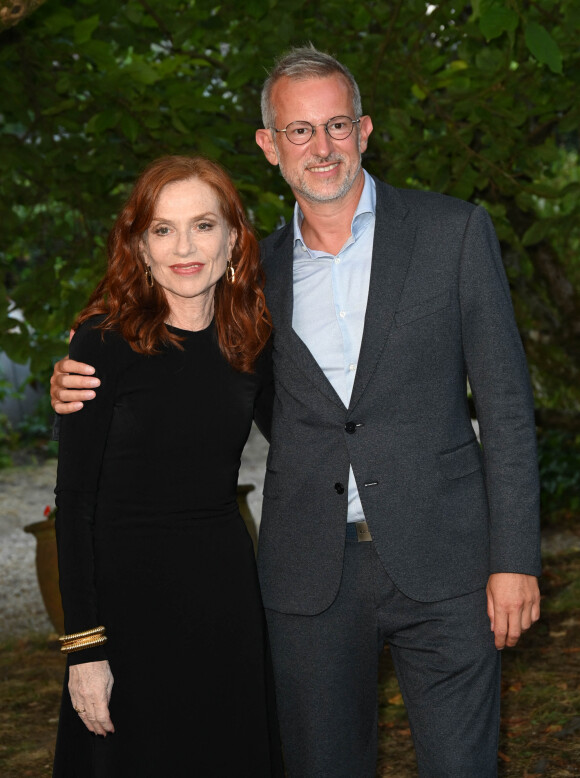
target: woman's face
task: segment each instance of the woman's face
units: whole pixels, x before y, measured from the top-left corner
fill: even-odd
[[[196,298],[199,303],[206,303],[208,298],[213,299],[216,284],[225,273],[227,261],[231,256],[237,233],[227,223],[221,213],[217,196],[209,185],[199,179],[193,178],[167,185],[162,189],[155,208],[153,218],[143,237],[140,246],[145,262],[150,265],[154,281],[164,289],[170,308],[181,307],[188,300]]]

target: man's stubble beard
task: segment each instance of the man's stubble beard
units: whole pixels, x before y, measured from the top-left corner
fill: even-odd
[[[344,179],[337,190],[331,193],[326,193],[322,191],[312,189],[304,179],[304,175],[307,165],[303,165],[301,173],[297,176],[296,181],[290,178],[285,165],[282,162],[281,156],[278,150],[276,139],[273,139],[278,153],[278,163],[281,175],[292,190],[296,196],[300,196],[311,203],[324,203],[339,200],[346,196],[352,187],[358,176],[361,170],[362,164],[360,149],[360,138],[358,142],[358,160],[354,171],[347,171],[346,175]],[[344,162],[344,157],[340,154],[332,154],[324,160],[314,159],[309,161],[308,165],[324,166],[337,161]]]

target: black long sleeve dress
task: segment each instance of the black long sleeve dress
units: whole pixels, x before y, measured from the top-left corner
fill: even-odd
[[[155,356],[137,355],[118,334],[95,329],[95,319],[82,325],[71,343],[71,357],[94,365],[101,384],[96,396],[81,412],[62,417],[57,483],[57,531],[62,596],[67,634],[104,624],[109,641],[103,646],[69,654],[68,664],[108,659],[115,680],[109,710],[116,732],[104,738],[91,735],[73,709],[65,680],[54,767],[57,778],[121,778],[141,777],[259,778],[282,775],[267,637],[251,541],[237,507],[236,488],[240,457],[254,416],[267,427],[271,401],[270,355],[261,355],[254,375],[234,371],[220,353],[213,325],[200,332],[173,330],[183,338],[183,352],[168,344]]]

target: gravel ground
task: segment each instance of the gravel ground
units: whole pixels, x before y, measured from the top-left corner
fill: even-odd
[[[35,550],[36,542],[34,536],[23,531],[24,526],[42,520],[45,506],[54,504],[54,488],[56,476],[56,460],[48,460],[41,465],[9,468],[0,471],[0,640],[10,637],[16,637],[34,632],[52,634],[53,628],[46,615],[37,582],[35,566]],[[239,480],[240,484],[254,484],[255,490],[248,495],[248,504],[255,520],[261,515],[263,475],[268,445],[258,430],[254,426],[244,453]]]
[[[28,634],[32,632],[51,633],[53,629],[46,615],[37,583],[35,567],[35,538],[22,530],[25,525],[43,520],[43,512],[46,505],[53,505],[56,468],[56,460],[49,460],[38,466],[16,467],[0,471],[0,639]],[[256,524],[261,512],[263,475],[268,445],[254,426],[244,453],[239,480],[240,484],[254,484],[256,489],[248,495],[248,503]],[[574,548],[580,550],[580,536],[567,531],[561,532],[552,531],[542,537],[542,548],[544,553],[555,553]]]

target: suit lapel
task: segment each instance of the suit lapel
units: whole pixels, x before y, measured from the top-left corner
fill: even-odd
[[[397,190],[376,180],[377,188],[376,218],[371,271],[364,329],[354,385],[349,408],[354,408],[372,376],[385,345],[392,326],[395,311],[402,292],[413,249],[416,227],[414,220],[410,217],[406,206]]]
[[[293,307],[293,249],[294,239],[292,222],[283,228],[273,245],[266,263],[266,274],[267,278],[266,289],[267,303],[272,315],[274,326],[274,348],[292,360],[296,366],[319,391],[328,399],[344,409],[344,404],[328,380],[310,351],[292,327]]]
[[[354,385],[349,408],[354,408],[372,376],[390,333],[396,308],[402,292],[413,249],[416,229],[415,220],[410,217],[407,207],[396,189],[375,179],[377,187],[376,216],[372,263],[364,329]],[[297,367],[320,392],[334,403],[344,408],[342,401],[307,347],[292,328],[293,302],[293,246],[294,240],[292,222],[281,230],[269,249],[266,259],[266,286],[267,302],[273,317],[275,334],[274,347],[294,361]]]

